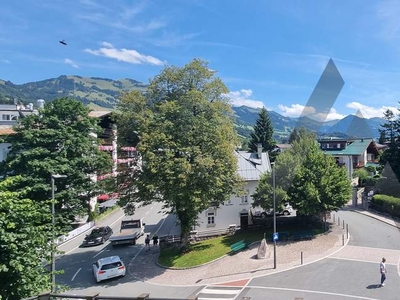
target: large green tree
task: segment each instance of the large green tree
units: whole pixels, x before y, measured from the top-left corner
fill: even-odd
[[[254,132],[252,132],[250,136],[250,140],[248,146],[250,151],[257,152],[258,143],[262,145],[263,151],[270,151],[275,148],[276,143],[273,139],[273,135],[274,129],[267,110],[263,107],[260,112],[256,121],[254,128]]]
[[[125,182],[124,186],[127,191],[121,201],[126,207],[127,213],[134,213],[134,201],[143,201],[147,203],[154,201],[163,201],[170,212],[175,213],[180,224],[183,244],[187,245],[189,233],[196,224],[199,213],[210,207],[223,203],[235,192],[240,182],[237,172],[237,161],[233,151],[238,142],[232,119],[232,111],[224,96],[227,89],[220,79],[214,76],[216,72],[209,68],[207,63],[199,59],[195,59],[183,67],[167,67],[151,81],[147,92],[144,96],[137,92],[133,92],[122,97],[119,107],[120,112],[119,124],[134,124],[129,130],[122,131],[130,135],[124,140],[133,140],[131,136],[139,136],[137,147],[143,162],[132,174],[130,188]]]
[[[335,160],[331,157],[324,154],[319,148],[316,142],[316,135],[303,128],[300,128],[293,139],[292,144],[292,148],[285,151],[277,156],[274,166],[275,170],[276,196],[277,207],[281,205],[288,200],[297,211],[298,215],[315,215],[320,216],[322,213],[340,208],[350,199],[351,193],[350,181],[344,168],[338,167]],[[268,209],[272,207],[273,195],[272,179],[271,174],[266,174],[261,180],[256,190],[254,197],[255,200],[254,205]]]
[[[18,124],[15,128],[15,133],[6,137],[5,141],[11,144],[10,151],[6,159],[1,165],[1,175],[6,176],[13,175],[22,175],[21,180],[14,187],[17,191],[21,190],[22,196],[39,203],[46,203],[51,197],[51,174],[58,174],[68,175],[64,178],[55,180],[56,190],[56,219],[58,225],[69,227],[76,216],[88,213],[90,198],[99,193],[98,184],[92,180],[96,173],[110,166],[110,157],[98,149],[99,143],[95,135],[99,129],[97,119],[89,117],[89,110],[81,103],[72,99],[62,98],[45,104],[44,108],[39,110],[38,114],[32,114],[20,119]]]
[[[282,206],[285,202],[290,201],[290,199],[287,192],[293,181],[296,172],[309,149],[315,143],[316,135],[303,127],[299,130],[296,130],[296,138],[293,139],[291,148],[279,154],[276,158],[273,166],[275,174],[276,202],[277,207]],[[267,173],[261,178],[253,196],[254,199],[253,206],[259,206],[267,210],[273,207],[273,184],[272,173]]]
[[[300,165],[296,170],[293,180],[288,192],[291,202],[298,214],[307,216],[316,215],[321,216],[326,212],[336,210],[343,206],[351,198],[351,188],[350,181],[347,175],[346,168],[338,167],[334,158],[325,154],[321,151],[316,143],[312,143]]]
[[[0,183],[0,291],[0,299],[5,299],[13,300],[20,299],[34,295],[50,289],[50,274],[43,264],[44,261],[49,260],[49,255],[52,251],[48,242],[51,238],[49,225],[51,221],[51,216],[49,213],[50,201],[40,204],[24,197],[20,192],[12,192],[13,186],[18,185],[22,179],[19,175],[18,177],[9,177]]]

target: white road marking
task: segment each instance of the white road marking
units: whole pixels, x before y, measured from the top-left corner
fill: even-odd
[[[378,300],[380,299],[360,296],[350,295],[338,293],[326,292],[309,290],[297,289],[285,288],[271,287],[255,286],[251,286],[249,285],[246,287],[251,288],[265,289],[276,290],[288,291],[299,292],[310,293],[326,295],[330,295],[343,297],[359,299],[370,300]]]
[[[358,259],[348,258],[333,257],[329,257],[329,259],[343,260],[348,261],[362,262],[367,263],[371,263],[376,264],[376,260],[371,260],[373,261],[367,260]],[[395,265],[396,267],[396,264],[392,263],[387,263],[386,261],[386,265]],[[400,263],[400,258],[399,261]],[[399,275],[400,277],[400,272]]]
[[[205,288],[200,291],[197,295],[197,299],[202,300],[221,300],[219,299],[228,300],[232,300],[236,298],[242,291],[243,287],[221,286],[206,286]]]
[[[105,249],[103,249],[103,250],[99,252],[95,255],[92,257],[94,258],[101,254],[101,253],[105,251]]]
[[[72,278],[71,281],[74,281],[75,278],[82,268],[79,268]]]

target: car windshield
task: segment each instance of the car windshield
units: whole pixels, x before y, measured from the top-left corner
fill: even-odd
[[[102,228],[95,228],[97,229],[93,229],[90,235],[91,236],[100,236],[104,234],[105,232],[106,231]]]
[[[108,270],[120,267],[122,266],[122,263],[120,262],[116,262],[108,264],[102,266],[101,269],[102,270]]]
[[[140,228],[140,225],[138,221],[129,221],[122,223],[122,226],[120,227],[125,228]]]

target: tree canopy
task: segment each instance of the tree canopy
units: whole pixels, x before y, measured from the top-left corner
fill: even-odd
[[[273,135],[274,129],[268,113],[264,106],[259,113],[258,118],[254,127],[254,132],[252,132],[250,136],[250,140],[248,146],[250,151],[257,152],[258,144],[261,144],[264,152],[269,151],[275,148],[276,143],[273,139]]]
[[[325,154],[321,151],[316,143],[312,143],[300,165],[296,170],[293,180],[288,192],[293,207],[296,208],[298,214],[303,215],[317,215],[330,211],[337,210],[349,201],[351,196],[351,188],[350,181],[347,175],[346,169],[342,167],[338,167],[334,158]]]
[[[382,154],[380,157],[380,162],[381,166],[384,166],[383,176],[378,182],[378,187],[381,193],[385,193],[388,195],[398,197],[400,188],[399,180],[400,178],[400,114],[396,114],[390,110],[384,112],[384,118],[387,122],[381,125],[382,128],[381,133],[381,142],[384,142],[388,147]]]
[[[44,261],[49,261],[49,256],[51,252],[51,247],[48,242],[51,238],[49,225],[51,221],[51,216],[49,212],[50,201],[39,204],[31,200],[26,198],[20,192],[12,192],[13,186],[19,184],[22,179],[19,175],[18,177],[9,177],[0,183],[0,291],[0,298],[5,300],[22,299],[44,291],[50,289],[50,274],[43,264]]]
[[[315,135],[302,128],[296,131],[296,135],[293,139],[292,148],[285,151],[277,156],[274,166],[275,170],[276,184],[276,202],[277,206],[283,205],[284,202],[290,202],[299,214],[308,215],[314,215],[331,210],[335,210],[339,208],[349,200],[351,188],[350,183],[345,169],[338,167],[335,161],[332,157],[326,156],[319,148],[315,139]],[[261,179],[254,196],[254,205],[268,209],[272,207],[273,196],[273,190],[271,178],[272,174],[267,174]]]
[[[148,203],[155,201],[163,201],[167,209],[176,215],[181,227],[183,241],[186,246],[189,233],[197,223],[198,214],[208,208],[224,202],[234,193],[240,181],[237,172],[237,162],[234,153],[235,147],[238,143],[237,136],[233,125],[231,108],[223,96],[227,89],[220,79],[214,76],[215,72],[209,68],[206,62],[196,59],[182,67],[167,67],[150,82],[148,91],[144,96],[135,91],[122,97],[119,107],[120,113],[118,120],[119,126],[126,124],[135,124],[128,130],[123,131],[130,136],[138,135],[137,148],[144,163],[132,173],[129,186],[125,181],[124,188],[128,189],[121,201],[128,213],[134,213],[132,202],[141,201]]]
[[[99,171],[110,166],[110,158],[98,149],[99,142],[94,134],[99,130],[97,119],[89,117],[89,110],[81,103],[72,99],[62,98],[46,104],[37,114],[32,114],[20,119],[18,124],[15,128],[15,133],[6,137],[5,142],[12,144],[6,160],[1,163],[1,176],[21,175],[21,180],[13,186],[16,191],[20,191],[22,196],[39,203],[46,203],[51,197],[51,174],[67,174],[67,178],[54,180],[57,190],[55,196],[57,200],[56,207],[57,224],[69,227],[76,216],[88,213],[90,198],[99,192],[97,184],[91,178]]]

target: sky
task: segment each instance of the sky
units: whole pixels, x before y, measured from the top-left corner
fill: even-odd
[[[342,118],[349,114],[361,114],[364,118],[383,117],[384,110],[389,109],[398,112],[400,96],[400,5],[399,1],[355,0],[351,1],[317,0],[302,1],[226,0],[213,1],[187,0],[150,1],[118,0],[78,0],[74,1],[52,0],[21,0],[2,2],[0,12],[0,79],[19,84],[53,78],[63,75],[74,75],[115,79],[129,78],[147,83],[167,65],[182,66],[197,58],[205,60],[227,86],[231,103],[236,106],[263,107],[289,117],[298,117],[304,112],[310,97],[331,58],[343,80],[344,84],[325,119],[330,120]],[[65,40],[67,45],[60,44],[59,40]]]

